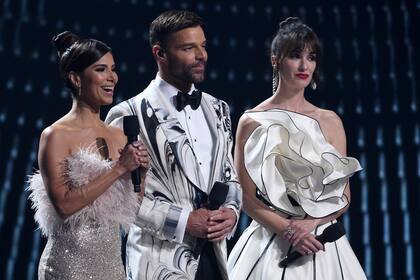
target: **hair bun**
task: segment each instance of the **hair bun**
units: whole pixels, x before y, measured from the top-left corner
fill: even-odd
[[[295,27],[299,25],[303,24],[301,20],[297,17],[289,17],[284,20],[285,21],[280,22],[279,27],[281,29],[285,29]]]
[[[60,57],[61,57],[66,50],[76,42],[80,40],[79,36],[69,31],[65,31],[55,36],[52,39],[52,43],[55,47],[57,50]]]

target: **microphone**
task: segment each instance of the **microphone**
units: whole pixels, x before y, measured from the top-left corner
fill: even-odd
[[[217,210],[226,200],[229,189],[228,185],[224,183],[216,181],[213,186],[212,190],[210,192],[208,199],[207,209],[212,210]],[[196,260],[197,259],[207,241],[207,239],[199,238],[198,237],[196,245],[193,251],[193,256]]]
[[[344,235],[345,235],[345,229],[342,223],[341,222],[337,222],[325,228],[322,234],[315,237],[320,243],[324,244],[328,242],[333,242],[337,240]],[[279,264],[280,267],[284,267],[293,262],[302,256],[302,254],[297,251],[295,251],[290,254],[287,255]]]
[[[127,144],[130,144],[138,140],[138,135],[140,131],[139,124],[137,116],[132,115],[130,116],[124,116],[123,119],[123,127],[124,133],[127,137]],[[137,168],[131,172],[132,183],[133,183],[135,192],[140,192],[141,190],[141,179],[140,168]]]

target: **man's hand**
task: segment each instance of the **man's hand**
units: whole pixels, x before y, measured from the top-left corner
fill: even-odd
[[[236,215],[234,211],[229,208],[221,207],[217,210],[209,211],[209,226],[208,233],[206,238],[213,242],[223,240],[226,236],[233,228],[236,222]]]
[[[209,213],[210,211],[204,208],[199,208],[201,209],[195,210],[190,212],[187,223],[186,230],[190,235],[201,238],[207,238],[207,236],[209,229]]]

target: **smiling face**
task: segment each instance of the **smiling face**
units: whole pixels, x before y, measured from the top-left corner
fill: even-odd
[[[317,65],[316,60],[316,53],[307,47],[302,50],[294,50],[289,53],[280,63],[279,71],[280,73],[280,84],[288,87],[289,88],[298,89],[298,90],[306,88],[310,84],[312,77]]]
[[[78,98],[94,106],[99,106],[112,104],[115,85],[118,81],[118,77],[115,71],[115,63],[111,52],[108,52],[94,63],[82,71],[76,78],[76,85],[79,85],[80,89],[80,94]]]
[[[189,90],[192,83],[198,83],[203,81],[205,76],[205,69],[207,61],[206,40],[203,29],[199,26],[182,29],[169,35],[165,44],[165,49],[161,46],[154,47],[155,50],[160,52],[160,55],[154,56],[157,58],[162,76],[166,81],[172,84],[181,90]]]

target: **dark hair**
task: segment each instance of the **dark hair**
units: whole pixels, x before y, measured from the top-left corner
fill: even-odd
[[[271,44],[271,54],[277,57],[279,62],[282,62],[284,58],[285,58],[295,51],[302,52],[306,47],[316,54],[316,68],[313,74],[313,80],[319,85],[320,76],[321,50],[320,42],[314,31],[306,25],[297,17],[290,17],[279,24],[279,28]]]
[[[151,47],[159,43],[163,47],[165,47],[167,37],[171,34],[178,31],[186,28],[199,26],[203,27],[204,23],[203,19],[194,13],[189,11],[181,10],[172,10],[161,13],[152,23],[149,30],[149,42]]]
[[[66,85],[72,92],[74,96],[77,95],[77,89],[70,80],[69,73],[73,71],[77,73],[81,73],[85,69],[97,61],[107,53],[111,51],[111,48],[102,42],[94,39],[82,39],[75,34],[69,31],[65,31],[52,38],[52,43],[58,51],[59,63],[60,72],[64,80]]]

